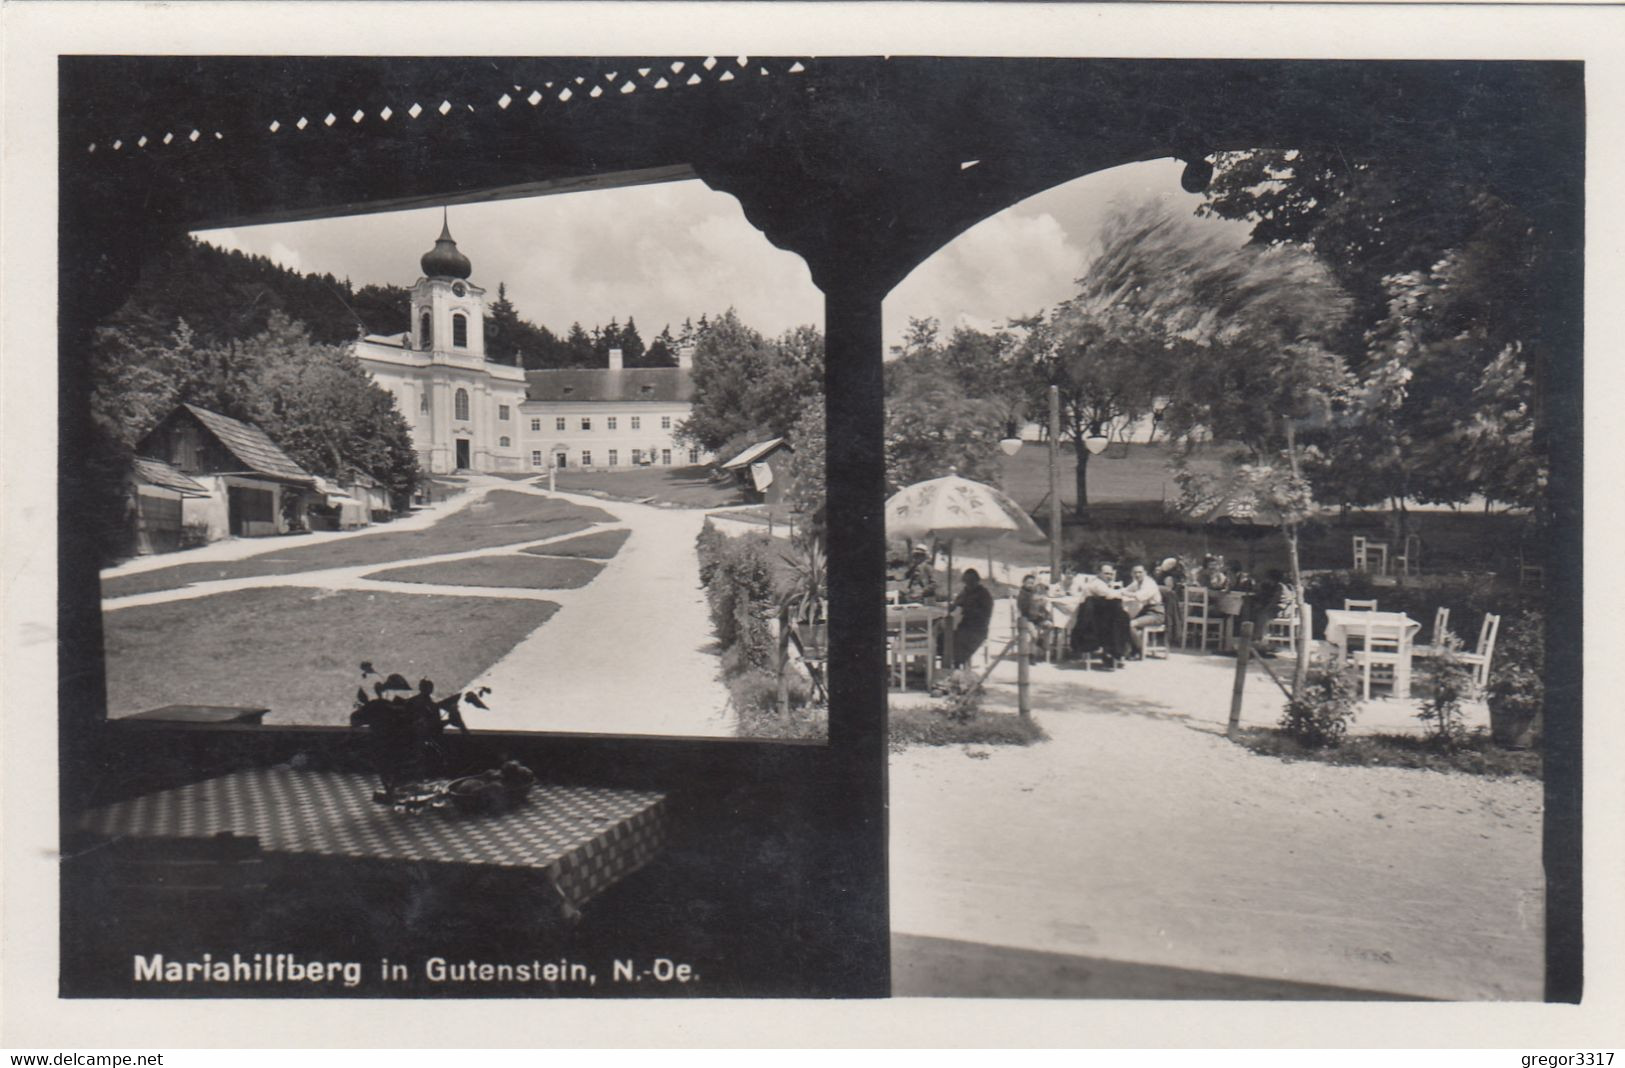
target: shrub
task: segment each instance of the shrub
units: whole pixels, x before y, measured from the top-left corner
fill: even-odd
[[[752,667],[770,668],[773,658],[773,643],[770,623],[777,601],[771,539],[765,535],[750,535],[738,538],[721,537],[708,522],[697,540],[702,581],[705,587],[712,624],[723,653],[724,670],[733,673]]]
[[[1334,748],[1342,743],[1348,724],[1354,717],[1360,690],[1359,681],[1353,669],[1334,655],[1319,657],[1311,664],[1304,687],[1299,696],[1287,702],[1280,724],[1281,729],[1295,740],[1311,748]]]
[[[975,719],[980,713],[985,691],[978,684],[978,675],[969,668],[961,668],[947,675],[942,687],[943,701],[933,706],[934,710],[952,722],[966,723]]]
[[[1462,701],[1471,692],[1473,685],[1472,675],[1466,664],[1459,659],[1460,640],[1449,634],[1437,647],[1434,655],[1418,661],[1416,669],[1418,689],[1423,699],[1422,709],[1416,716],[1429,726],[1431,743],[1442,750],[1449,751],[1460,747],[1468,737],[1462,714]]]
[[[1503,720],[1513,724],[1527,724],[1537,745],[1544,711],[1545,631],[1543,613],[1530,609],[1502,621],[1486,690],[1486,700],[1492,712],[1492,720]],[[1522,726],[1503,739],[1508,742],[1516,742]]]

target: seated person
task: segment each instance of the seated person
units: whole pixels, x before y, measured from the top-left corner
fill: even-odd
[[[1258,645],[1258,655],[1272,658],[1273,652],[1264,640],[1270,623],[1277,618],[1294,613],[1297,609],[1296,593],[1279,569],[1271,569],[1255,594],[1252,618],[1255,626],[1254,637]]]
[[[962,574],[963,587],[955,597],[949,617],[955,624],[953,632],[953,668],[963,667],[986,640],[993,610],[993,599],[990,591],[981,584],[979,573],[974,569],[966,569]]]
[[[1018,617],[1038,627],[1048,626],[1050,622],[1050,611],[1046,592],[1040,588],[1035,575],[1030,573],[1023,577],[1021,586],[1017,596],[1016,608]]]
[[[903,576],[902,600],[907,603],[924,604],[938,599],[930,550],[925,545],[916,545],[912,551],[911,560]]]
[[[1223,591],[1229,588],[1229,580],[1222,555],[1205,555],[1202,566],[1195,575],[1195,583],[1212,591]]]
[[[1079,593],[1085,598],[1079,606],[1071,637],[1071,647],[1074,654],[1101,653],[1104,669],[1114,669],[1123,660],[1132,644],[1129,629],[1129,617],[1125,610],[1122,587],[1116,578],[1115,566],[1109,562],[1101,561],[1094,576],[1086,576],[1079,582]]]
[[[1122,601],[1125,612],[1129,618],[1129,633],[1134,649],[1134,659],[1143,659],[1145,643],[1144,627],[1166,624],[1166,614],[1163,600],[1165,591],[1152,580],[1143,565],[1135,564],[1131,570],[1129,583],[1122,589]]]

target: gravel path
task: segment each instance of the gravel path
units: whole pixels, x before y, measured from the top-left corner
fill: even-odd
[[[1539,999],[1543,973],[1542,784],[1385,767],[1338,767],[1255,756],[1222,737],[1230,687],[1222,679],[1164,695],[1166,703],[1148,702],[1132,691],[1157,687],[1162,664],[1134,664],[1119,673],[1081,673],[1043,668],[1034,713],[1053,739],[1028,749],[913,749],[893,756],[890,769],[892,921],[894,932],[1102,959],[1449,999]],[[994,703],[1012,700],[1008,687],[996,681]]]
[[[495,729],[529,729],[660,735],[733,736],[736,721],[728,711],[703,590],[699,585],[695,540],[706,518],[702,511],[653,507],[560,493],[560,497],[611,511],[632,532],[626,543],[593,583],[579,591],[548,591],[547,596],[563,606],[555,618],[516,647],[475,684],[493,689],[492,710],[484,722]]]

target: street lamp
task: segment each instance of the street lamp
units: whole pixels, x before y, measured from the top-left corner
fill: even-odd
[[[1092,455],[1098,455],[1105,451],[1109,444],[1109,438],[1102,430],[1099,424],[1095,424],[1085,438],[1084,443],[1087,452]]]
[[[1013,457],[1021,448],[1023,443],[1019,435],[1016,423],[1012,420],[1007,423],[1006,430],[1006,435],[999,443],[1001,449],[1005,455]]]

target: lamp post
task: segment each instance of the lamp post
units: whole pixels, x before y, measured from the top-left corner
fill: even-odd
[[[1048,387],[1049,428],[1049,453],[1048,457],[1050,514],[1049,519],[1051,548],[1050,555],[1050,573],[1052,582],[1059,581],[1061,550],[1061,514],[1058,482],[1059,436],[1060,430],[1058,385],[1053,384]]]

